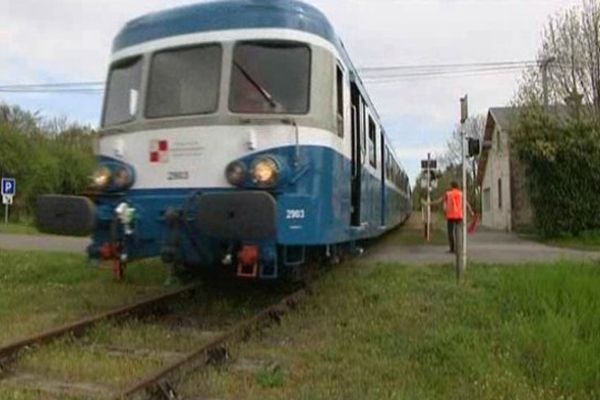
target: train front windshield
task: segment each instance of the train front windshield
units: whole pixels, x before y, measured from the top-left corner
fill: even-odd
[[[310,74],[310,48],[303,44],[292,42],[272,41],[240,42],[235,46],[229,102],[230,111],[237,113],[271,113],[304,114],[308,112],[309,108]]]
[[[137,104],[140,91],[142,71],[142,57],[135,57],[135,58],[124,60],[112,66],[108,80],[107,91],[103,121],[103,126],[114,125],[127,122],[133,119],[137,110]]]
[[[222,50],[220,44],[209,44],[185,48],[165,50],[154,54],[150,66],[150,74],[146,110],[146,117],[151,118],[173,117],[188,115],[213,113],[217,110],[222,57]]]
[[[145,58],[140,56],[120,61],[112,65],[108,81],[103,126],[113,126],[133,121],[138,114],[141,94],[145,96],[145,108],[142,113],[146,119],[168,118],[215,113],[219,111],[219,92],[223,67],[223,45],[214,43],[194,45],[180,48],[160,50]],[[265,40],[239,42],[233,47],[233,63],[224,68],[231,68],[231,77],[229,99],[229,111],[233,113],[250,114],[307,114],[309,110],[311,50],[307,45],[298,42]],[[148,71],[148,87],[142,90],[142,69],[146,62]]]

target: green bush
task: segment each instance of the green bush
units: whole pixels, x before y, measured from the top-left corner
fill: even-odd
[[[529,179],[531,201],[535,212],[535,224],[540,234],[546,237],[555,237],[565,235],[577,236],[583,232],[600,228],[600,127],[593,116],[581,115],[571,116],[565,113],[559,117],[554,113],[545,113],[537,105],[522,108],[513,133],[513,145],[526,167]]]
[[[35,209],[36,200],[39,195],[52,193],[61,194],[76,194],[84,190],[88,183],[95,161],[92,149],[94,132],[89,128],[73,124],[54,124],[54,129],[43,127],[51,125],[40,119],[36,114],[27,112],[15,107],[0,105],[0,175],[17,178],[17,192],[11,212],[11,220],[17,221],[29,218]]]

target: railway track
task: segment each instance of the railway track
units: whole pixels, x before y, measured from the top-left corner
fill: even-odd
[[[0,370],[5,369],[7,364],[14,362],[20,352],[33,346],[39,346],[60,338],[71,335],[76,337],[83,334],[88,330],[99,323],[113,319],[118,319],[130,316],[139,316],[152,311],[153,308],[162,307],[164,303],[188,293],[198,288],[199,284],[191,284],[164,294],[147,298],[129,305],[118,307],[108,311],[89,317],[52,329],[43,332],[36,335],[21,339],[0,347]]]
[[[220,307],[201,313],[197,303],[188,297],[171,311],[164,312],[165,307],[176,300],[196,291],[199,285],[190,285],[183,288],[116,309],[15,342],[0,348],[0,395],[3,389],[33,396],[18,398],[74,399],[180,399],[176,392],[177,383],[189,373],[205,366],[220,363],[228,358],[230,346],[250,336],[254,330],[279,322],[284,313],[294,308],[306,295],[306,289],[301,289],[276,301],[270,305],[256,304],[246,315],[218,316]],[[81,366],[50,367],[48,373],[40,372],[37,366],[52,358],[85,359]],[[96,365],[108,367],[110,377],[95,376],[95,371],[103,369]],[[123,347],[122,338],[131,338]],[[158,340],[152,335],[158,331]],[[116,339],[103,340],[107,337]]]
[[[171,364],[144,377],[120,393],[119,399],[146,399],[150,397],[160,397],[166,399],[175,399],[179,398],[173,388],[173,382],[179,380],[183,376],[182,371],[187,372],[212,363],[218,363],[227,358],[229,345],[250,335],[252,329],[274,322],[279,322],[282,316],[287,310],[294,309],[298,303],[306,296],[306,289],[301,289],[278,302],[262,310],[255,315],[240,322],[221,335],[209,342],[195,349]]]

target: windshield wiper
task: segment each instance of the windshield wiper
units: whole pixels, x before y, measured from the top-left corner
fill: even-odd
[[[272,95],[262,86],[254,79],[252,77],[238,62],[234,61],[234,64],[238,69],[257,91],[262,95],[272,108],[276,108],[277,104]]]

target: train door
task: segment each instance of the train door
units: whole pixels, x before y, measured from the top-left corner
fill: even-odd
[[[380,179],[381,177],[381,222],[380,224],[383,228],[386,224],[385,215],[386,217],[386,197],[385,172],[387,164],[387,153],[385,150],[387,146],[385,139],[384,131],[382,130],[380,134],[381,154],[380,162],[381,172]]]
[[[351,111],[352,109],[351,124],[352,166],[351,171],[351,226],[361,226],[361,188],[362,162],[363,153],[362,148],[365,145],[361,141],[363,126],[363,107],[361,103],[361,98],[360,93],[356,84],[352,82],[351,87]]]

